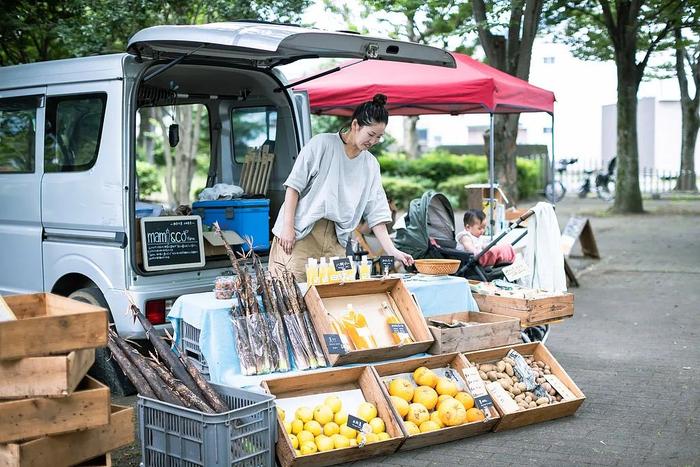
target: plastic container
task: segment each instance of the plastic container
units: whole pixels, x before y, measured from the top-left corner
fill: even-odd
[[[197,201],[192,204],[193,214],[201,216],[203,225],[211,226],[216,221],[222,230],[232,230],[244,238],[251,237],[254,251],[269,250],[270,244],[269,205],[269,199],[235,199],[229,200]],[[242,248],[246,251],[250,248],[245,243]]]
[[[232,276],[217,276],[215,280],[214,287],[213,291],[216,299],[231,299],[233,295],[235,286],[235,278]]]
[[[207,414],[138,395],[137,407],[141,445],[142,464],[147,467],[179,465],[216,467],[221,466],[247,466],[254,467],[275,465],[276,413],[273,396],[225,386],[212,385],[232,410],[219,414]]]
[[[183,320],[181,320],[180,333],[181,337],[180,342],[181,350],[184,354],[194,365],[208,381],[210,373],[207,362],[201,352],[199,342],[201,331]]]

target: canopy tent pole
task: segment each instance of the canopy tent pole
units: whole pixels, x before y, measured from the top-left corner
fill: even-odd
[[[490,229],[490,235],[493,239],[495,232],[494,206],[495,192],[494,188],[495,180],[495,157],[494,152],[495,148],[494,131],[494,114],[490,112],[489,148],[489,198],[490,196],[489,205]]]
[[[551,116],[551,150],[550,173],[550,181],[552,188],[552,196],[550,202],[554,205],[556,205],[556,196],[554,196],[554,192],[555,164],[554,137],[554,114],[552,111]]]

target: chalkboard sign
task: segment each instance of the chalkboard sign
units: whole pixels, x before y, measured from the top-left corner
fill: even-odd
[[[350,270],[352,269],[352,265],[350,259],[346,257],[346,258],[333,259],[333,263],[335,271],[341,271]]]
[[[380,256],[379,260],[380,268],[380,272],[382,275],[391,271],[394,267],[395,260],[393,256]]]
[[[341,338],[338,334],[323,334],[326,345],[327,350],[329,354],[345,355],[346,351]]]
[[[203,250],[201,218],[197,216],[173,216],[169,217],[149,217],[141,219],[141,236],[144,270],[153,271],[202,267],[206,264]]]
[[[390,323],[389,326],[392,333],[399,334],[408,334],[408,329],[405,323]]]
[[[364,433],[369,433],[371,430],[371,426],[365,421],[358,417],[352,415],[348,415],[347,424],[348,427]]]
[[[482,396],[476,397],[474,399],[475,406],[479,409],[485,412],[492,407],[493,407],[493,402],[491,397],[487,394]]]

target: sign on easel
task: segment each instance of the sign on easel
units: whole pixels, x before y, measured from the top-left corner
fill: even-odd
[[[201,220],[200,216],[170,216],[168,217],[149,217],[141,219],[141,230],[143,262],[145,271],[156,271],[203,267],[205,263],[205,258],[203,248]]]
[[[572,216],[567,223],[561,235],[561,248],[564,255],[569,256],[576,242],[579,241],[583,255],[596,259],[600,259],[599,253],[589,218],[584,217]]]

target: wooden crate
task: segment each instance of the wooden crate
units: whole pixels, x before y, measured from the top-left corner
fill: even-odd
[[[404,435],[397,418],[382,390],[381,384],[372,368],[367,365],[349,368],[335,369],[319,374],[305,374],[268,380],[262,383],[263,387],[278,400],[288,398],[316,394],[322,394],[354,389],[360,389],[365,400],[375,405],[379,416],[384,420],[387,434],[392,437],[388,440],[371,443],[361,447],[356,446],[297,457],[281,420],[277,417],[278,440],[276,449],[278,460],[282,467],[295,466],[325,466],[355,461],[372,457],[394,453],[403,441]]]
[[[467,423],[458,426],[446,427],[436,431],[410,435],[401,421],[400,425],[406,437],[404,442],[400,447],[400,451],[410,450],[452,441],[490,432],[499,420],[499,415],[492,407],[490,416],[482,421]],[[392,376],[412,372],[422,366],[432,369],[449,367],[455,370],[465,388],[467,384],[462,377],[461,371],[469,365],[462,355],[453,353],[449,354],[411,359],[401,361],[375,365],[373,367],[380,380],[390,381]],[[382,381],[382,391],[387,400],[390,401],[390,396],[386,384]],[[391,409],[398,420],[402,419],[390,402]]]
[[[531,355],[549,365],[552,374],[558,377],[563,384],[570,390],[574,397],[573,399],[508,414],[504,412],[498,401],[494,399],[494,403],[501,414],[501,419],[493,431],[501,431],[563,417],[573,415],[585,400],[585,396],[545,346],[541,343],[528,343],[480,351],[466,353],[465,357],[471,363],[489,363],[505,357],[510,349],[514,349],[523,356]]]
[[[112,467],[112,461],[110,452],[81,463],[76,465],[76,467]]]
[[[30,398],[0,402],[0,443],[3,443],[54,434],[69,432],[101,426],[109,423],[110,415],[110,389],[87,375],[71,395],[60,398]]]
[[[389,279],[385,280],[373,280],[312,286],[305,295],[305,300],[324,353],[333,367],[353,363],[366,363],[401,358],[424,352],[432,345],[433,339],[421,312],[412,296],[401,279]],[[378,309],[382,301],[387,301],[402,317],[415,341],[410,344],[388,346],[364,350],[351,350],[341,355],[329,352],[324,335],[329,334],[336,334],[327,315],[330,313],[337,317],[344,313],[346,304],[351,303],[357,311],[365,314],[370,328],[377,337],[379,332],[390,333],[384,315],[367,311]]]
[[[42,396],[51,397],[57,397],[69,395],[78,385],[94,362],[95,358],[95,349],[84,349],[71,352],[65,355],[61,355],[41,357],[30,357],[14,360],[8,360],[0,361],[0,380],[4,383],[0,384],[0,399],[36,397]]]
[[[483,294],[472,292],[473,297],[477,303],[480,312],[490,313],[514,317],[519,319],[523,328],[544,324],[573,316],[574,312],[574,295],[570,293],[565,293],[555,296],[537,299],[525,299]],[[471,285],[478,281],[470,281]]]
[[[95,462],[99,456],[103,461],[105,453],[134,442],[134,408],[112,404],[109,424],[83,431],[42,437],[24,442],[0,445],[0,467],[35,467],[47,465],[48,461],[57,466],[76,465],[106,465]]]
[[[477,312],[461,312],[451,314],[432,316],[425,319],[434,338],[434,342],[428,352],[436,355],[457,352],[464,352],[521,343],[520,333],[521,329],[519,320],[511,317]],[[475,324],[454,328],[442,328],[430,324],[431,319],[449,323],[460,321]]]
[[[82,349],[106,346],[108,321],[107,310],[85,303],[48,293],[39,293],[35,294],[6,296],[5,300],[17,317],[17,320],[0,322],[0,360],[56,354]]]

